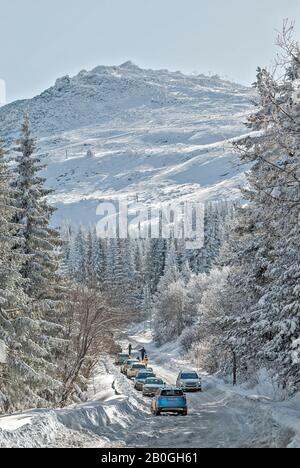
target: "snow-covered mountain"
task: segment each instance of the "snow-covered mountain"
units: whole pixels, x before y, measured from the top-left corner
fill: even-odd
[[[190,76],[165,70],[144,70],[128,62],[118,67],[100,66],[91,71],[82,71],[75,77],[64,77],[57,80],[55,85],[33,99],[15,102],[0,108],[0,136],[11,143],[18,137],[24,111],[30,111],[33,129],[43,161],[48,165],[46,172],[48,184],[56,190],[50,200],[57,205],[56,224],[66,219],[78,223],[89,223],[96,220],[96,206],[100,200],[128,196],[149,203],[165,202],[170,200],[231,198],[238,196],[238,189],[243,180],[243,168],[237,164],[237,158],[233,155],[230,140],[245,133],[243,123],[250,108],[251,90],[218,77]]]

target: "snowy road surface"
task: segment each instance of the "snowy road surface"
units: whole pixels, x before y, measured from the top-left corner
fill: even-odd
[[[287,447],[296,445],[295,432],[279,423],[273,417],[273,406],[263,401],[240,395],[221,385],[214,378],[204,377],[204,393],[188,394],[189,412],[188,417],[164,415],[160,417],[153,417],[149,412],[150,401],[134,390],[132,382],[128,381],[108,359],[99,364],[99,372],[90,389],[90,400],[87,404],[78,405],[62,410],[41,410],[0,418],[0,446],[5,447],[133,447],[174,448],[191,447],[195,448],[208,447]],[[183,365],[175,356],[177,350],[164,348],[163,353],[152,346],[148,333],[140,333],[130,338],[138,350],[141,344],[145,345],[151,357],[155,372],[170,384],[175,384],[178,371]]]

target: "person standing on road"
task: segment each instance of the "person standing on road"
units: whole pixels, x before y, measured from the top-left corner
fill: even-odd
[[[142,360],[143,362],[146,354],[146,351],[144,347],[140,350]]]
[[[130,343],[128,347],[129,356],[131,356],[132,352],[132,344]]]

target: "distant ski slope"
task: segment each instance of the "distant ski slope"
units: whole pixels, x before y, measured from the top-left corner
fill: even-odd
[[[50,199],[58,208],[55,218],[55,225],[70,221],[76,224],[89,224],[96,221],[96,208],[100,200],[128,196],[152,204],[174,200],[234,198],[239,196],[239,187],[243,182],[244,168],[239,166],[237,158],[233,154],[230,140],[245,133],[243,123],[251,107],[250,100],[252,91],[247,88],[222,80],[218,77],[188,76],[163,70],[143,70],[129,62],[118,67],[99,67],[89,72],[83,71],[73,78],[66,77],[58,79],[54,86],[31,100],[19,101],[0,108],[0,136],[12,143],[18,135],[23,113],[28,110],[31,115],[33,130],[38,139],[39,154],[48,166],[45,172],[49,186],[56,190]],[[87,157],[87,150],[92,150],[93,157]]]

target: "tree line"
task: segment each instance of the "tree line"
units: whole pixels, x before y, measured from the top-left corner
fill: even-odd
[[[76,278],[80,282],[97,286],[106,295],[110,296],[113,303],[117,302],[125,310],[135,311],[138,319],[151,321],[155,339],[158,344],[163,344],[169,340],[180,336],[183,331],[193,325],[197,320],[197,302],[200,296],[199,288],[203,289],[201,282],[217,262],[222,247],[227,239],[237,205],[237,203],[227,201],[207,203],[205,208],[204,245],[202,249],[187,250],[185,240],[171,238],[143,239],[121,238],[109,239],[98,238],[96,227],[75,229],[69,226],[65,230],[66,245],[65,252],[65,264],[68,274]]]
[[[44,166],[35,155],[36,144],[31,132],[29,115],[25,115],[20,137],[13,157],[5,151],[3,142],[0,146],[0,341],[6,357],[0,379],[0,413],[32,407],[63,406],[72,401],[79,401],[83,399],[88,386],[88,381],[98,361],[101,354],[113,351],[116,346],[114,339],[115,330],[127,324],[131,316],[125,314],[102,293],[95,285],[75,282],[71,275],[67,275],[63,263],[63,242],[58,231],[51,227],[51,217],[55,209],[48,204],[47,197],[52,192],[45,187],[45,180],[40,174]]]

